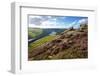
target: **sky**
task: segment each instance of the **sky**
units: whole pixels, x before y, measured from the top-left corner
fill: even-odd
[[[38,16],[34,15],[30,15],[29,18],[29,27],[38,28],[72,28],[70,27],[76,28],[74,29],[80,28],[80,24],[88,24],[88,17],[72,16],[44,16],[46,15],[42,16],[44,15]]]

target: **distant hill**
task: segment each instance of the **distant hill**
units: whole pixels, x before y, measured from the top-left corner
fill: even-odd
[[[37,40],[49,35],[55,35],[60,33],[64,31],[66,29],[46,29],[32,28],[28,28],[28,42],[29,44]]]
[[[55,59],[69,59],[84,58],[88,58],[88,28],[86,24],[85,25],[81,25],[79,29],[69,28],[71,29],[66,30],[63,32],[57,35],[54,39],[49,42],[42,44],[42,45],[35,48],[30,52],[29,51],[28,56],[29,60],[46,60],[50,59],[48,60]]]

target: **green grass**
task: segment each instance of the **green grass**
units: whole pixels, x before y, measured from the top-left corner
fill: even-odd
[[[55,37],[57,35],[51,35],[44,37],[30,44],[29,43],[28,50],[30,53],[32,50],[33,49],[47,42],[48,42],[52,41]]]
[[[30,28],[28,28],[28,36],[31,38],[33,38],[41,34],[43,31],[42,29]]]

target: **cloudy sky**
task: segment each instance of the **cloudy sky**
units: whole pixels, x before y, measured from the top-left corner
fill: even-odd
[[[69,27],[79,28],[80,26],[80,24],[87,24],[88,22],[88,17],[84,17],[72,16],[35,16],[31,15],[33,16],[29,16],[29,27],[40,28],[71,28]]]

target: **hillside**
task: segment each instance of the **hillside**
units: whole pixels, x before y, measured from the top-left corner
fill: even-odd
[[[28,39],[31,39],[36,37],[40,35],[43,31],[42,29],[38,29],[34,28],[36,29],[32,28],[28,28]]]
[[[88,46],[87,48],[88,44],[88,30],[87,25],[81,25],[80,29],[75,29],[71,28],[67,30],[66,30],[60,34],[56,35],[56,37],[54,37],[54,39],[49,42],[43,44],[35,48],[31,51],[29,51],[28,56],[29,60],[46,60],[50,59],[48,60],[53,59],[67,59],[86,58],[88,57]]]

